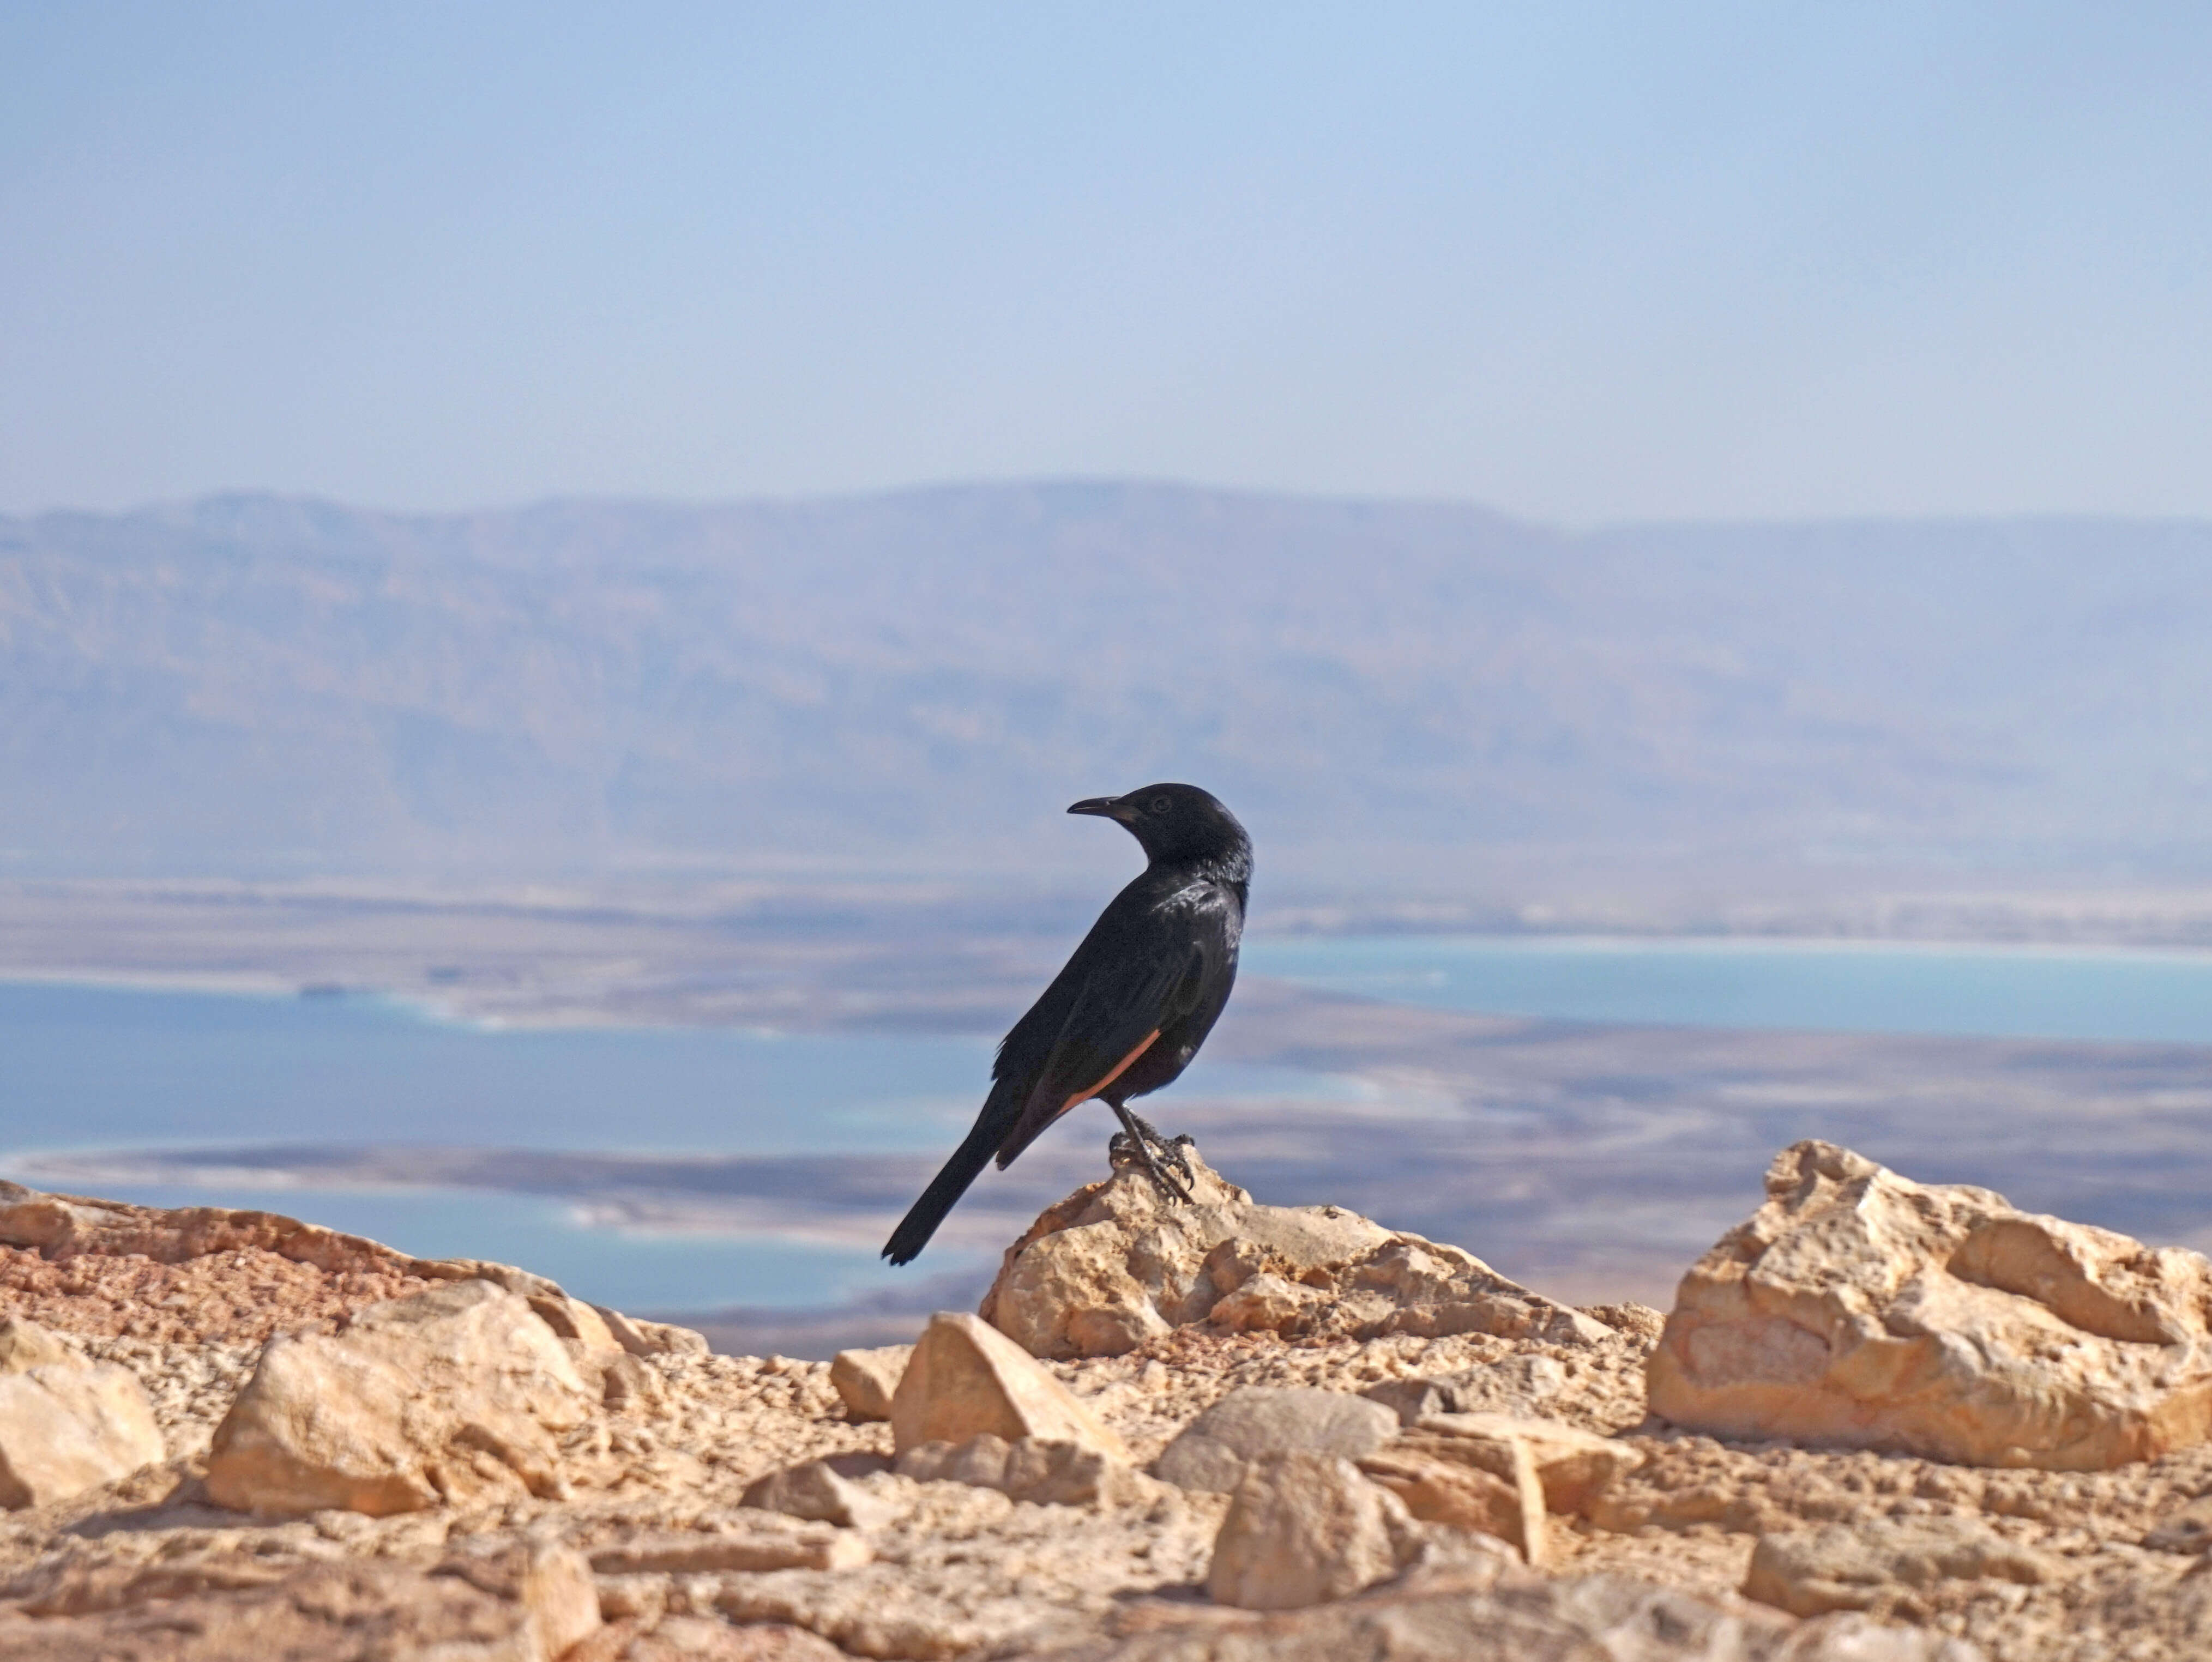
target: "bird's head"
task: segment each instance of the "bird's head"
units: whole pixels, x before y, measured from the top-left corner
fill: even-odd
[[[1116,797],[1085,799],[1070,806],[1068,813],[1110,818],[1122,824],[1135,836],[1152,862],[1212,862],[1237,867],[1236,876],[1242,878],[1249,866],[1250,844],[1243,828],[1228,809],[1209,792],[1188,784],[1158,783]]]

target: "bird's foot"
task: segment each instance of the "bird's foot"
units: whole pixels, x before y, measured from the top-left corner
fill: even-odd
[[[1171,1140],[1162,1137],[1156,1129],[1139,1118],[1117,1107],[1116,1111],[1126,1128],[1109,1140],[1109,1163],[1118,1171],[1140,1166],[1158,1190],[1172,1201],[1188,1204],[1194,1198],[1188,1186],[1194,1176],[1181,1149],[1192,1142],[1187,1136]],[[1169,1170],[1170,1164],[1180,1174],[1180,1179]]]
[[[1130,1117],[1139,1136],[1156,1149],[1167,1163],[1174,1167],[1186,1185],[1194,1182],[1194,1175],[1182,1149],[1195,1145],[1194,1139],[1187,1135],[1179,1135],[1171,1138],[1164,1137],[1154,1126],[1139,1116],[1132,1113]]]

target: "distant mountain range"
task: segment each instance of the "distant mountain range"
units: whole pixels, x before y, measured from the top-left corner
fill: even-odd
[[[983,872],[1004,857],[1022,869],[1120,870],[1128,852],[1054,820],[1067,800],[1169,776],[1207,783],[1247,817],[1271,870],[1342,889],[1469,881],[1490,850],[1776,864],[1822,860],[2174,870],[2212,866],[2212,524],[2081,519],[1646,526],[1570,536],[1465,506],[1312,500],[1143,483],[1045,482],[714,506],[587,500],[459,515],[400,515],[250,494],[131,513],[0,519],[0,873],[568,872],[617,868]]]

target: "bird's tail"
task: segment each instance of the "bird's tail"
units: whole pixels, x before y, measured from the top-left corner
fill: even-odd
[[[882,1255],[896,1265],[906,1265],[918,1256],[948,1213],[989,1162],[1008,1128],[993,1110],[1000,1091],[995,1088],[974,1127],[912,1206],[884,1248]]]

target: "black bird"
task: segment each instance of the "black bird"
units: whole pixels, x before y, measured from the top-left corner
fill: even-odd
[[[896,1265],[911,1261],[989,1160],[1005,1168],[1050,1124],[1091,1097],[1106,1100],[1124,1127],[1109,1149],[1139,1160],[1164,1192],[1187,1201],[1190,1192],[1164,1166],[1161,1156],[1189,1178],[1180,1149],[1123,1105],[1176,1079],[1197,1052],[1228,1000],[1234,981],[1252,861],[1250,840],[1232,814],[1206,790],[1164,782],[1118,797],[1080,800],[1066,811],[1115,819],[1135,835],[1148,858],[1148,867],[1109,903],[1056,978],[1000,1043],[993,1070],[994,1084],[971,1131],[890,1237],[882,1253]]]

